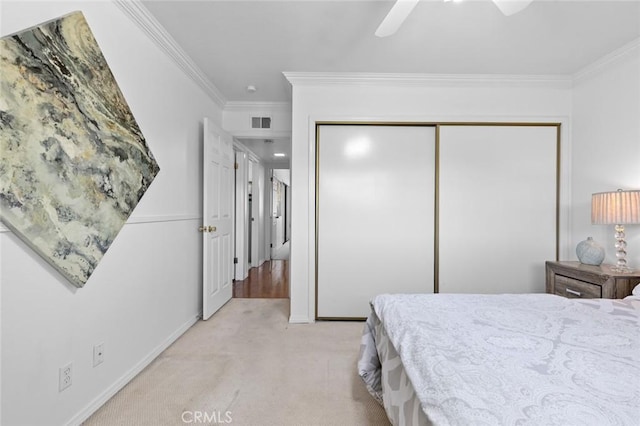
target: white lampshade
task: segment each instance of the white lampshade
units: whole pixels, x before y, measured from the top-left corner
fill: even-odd
[[[640,223],[640,190],[629,190],[627,191],[620,190],[616,191],[596,193],[592,194],[591,220],[592,224],[636,224]]]

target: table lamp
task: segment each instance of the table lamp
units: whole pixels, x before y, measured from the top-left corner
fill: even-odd
[[[611,268],[614,272],[629,273],[634,271],[626,265],[626,245],[624,229],[624,224],[636,224],[640,223],[640,190],[630,190],[624,191],[620,189],[616,191],[596,193],[592,194],[591,220],[592,224],[615,224],[616,252],[617,264]]]

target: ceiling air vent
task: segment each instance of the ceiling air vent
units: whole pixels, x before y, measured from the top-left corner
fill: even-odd
[[[251,128],[258,129],[270,129],[271,127],[271,117],[252,117],[251,120]]]

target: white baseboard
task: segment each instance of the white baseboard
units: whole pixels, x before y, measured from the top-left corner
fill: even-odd
[[[315,321],[309,320],[311,319],[306,316],[293,316],[293,315],[289,317],[289,323],[293,324],[300,323],[312,323]]]
[[[90,403],[82,410],[73,417],[67,424],[69,426],[74,426],[82,424],[103,405],[125,386],[172,344],[200,319],[201,315],[200,313],[187,321],[176,330],[166,339],[112,385]]]

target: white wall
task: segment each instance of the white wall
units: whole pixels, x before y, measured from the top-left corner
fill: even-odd
[[[286,185],[290,186],[291,185],[290,180],[290,170],[288,169],[275,169],[273,170],[274,178],[275,178]]]
[[[356,76],[286,73],[293,86],[292,137],[292,223],[290,277],[290,322],[312,322],[315,302],[314,280],[315,262],[314,208],[315,202],[315,122],[327,120],[352,121],[403,121],[407,122],[454,121],[513,121],[562,122],[563,164],[562,210],[561,257],[568,254],[568,212],[569,192],[567,175],[569,167],[567,159],[570,151],[570,143],[568,127],[571,110],[571,91],[569,78],[529,79],[493,79],[489,78],[443,79],[415,76]]]
[[[572,206],[572,248],[590,235],[606,249],[605,263],[615,263],[614,225],[591,225],[590,218],[591,193],[624,189],[640,189],[640,39],[613,53],[580,74],[576,80],[573,92],[573,107]],[[626,225],[628,265],[640,269],[640,225]],[[572,258],[577,259],[573,250]]]
[[[2,381],[2,425],[46,425],[79,423],[195,321],[201,310],[201,236],[197,231],[201,215],[201,155],[202,117],[206,115],[221,123],[221,109],[159,49],[117,6],[110,2],[15,2],[2,0],[1,34],[11,33],[76,10],[83,11],[161,169],[159,174],[85,287],[76,290],[6,229],[0,232],[1,263]],[[73,361],[73,385],[58,393],[58,367]],[[105,362],[96,368],[92,368],[93,344],[104,342]]]

